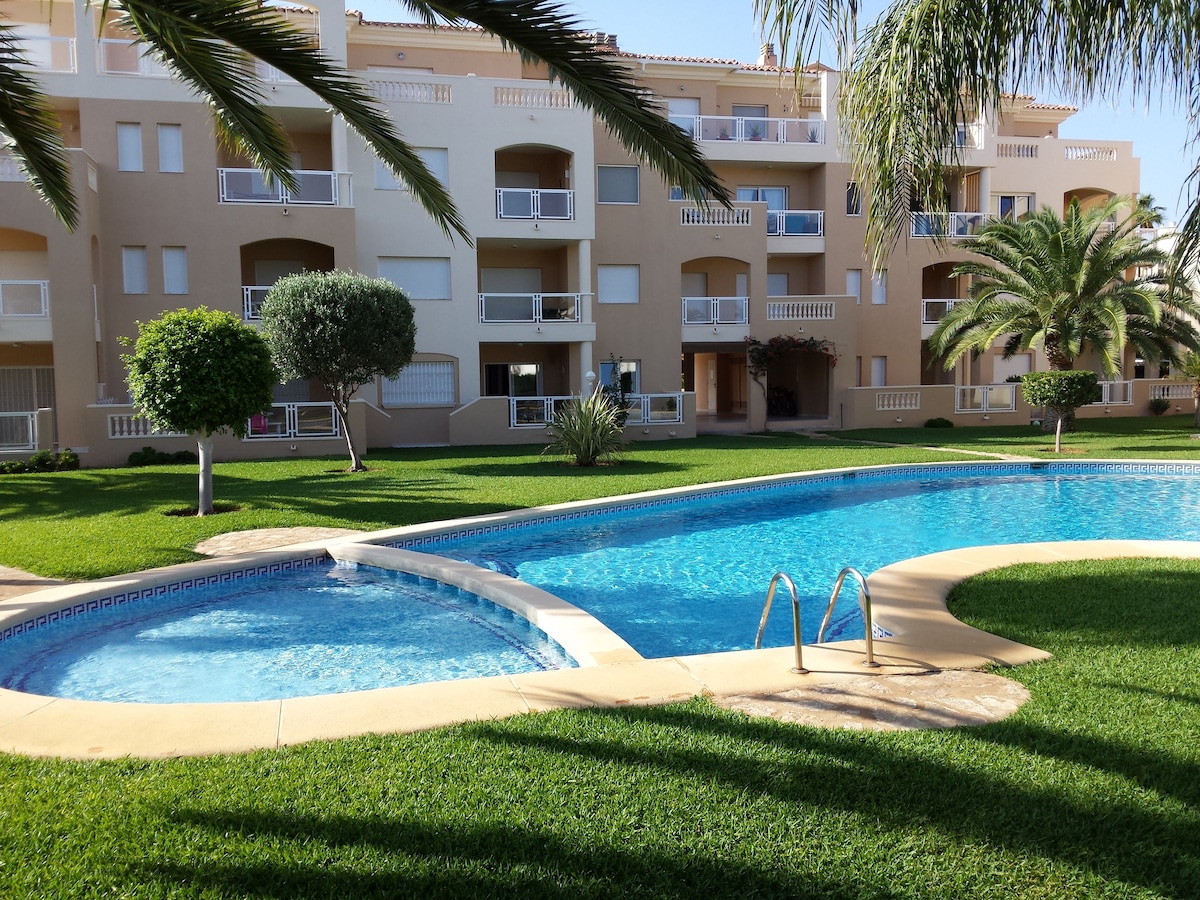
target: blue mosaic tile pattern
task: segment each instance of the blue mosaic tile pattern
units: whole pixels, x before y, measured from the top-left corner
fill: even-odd
[[[186,590],[230,583],[249,577],[276,574],[287,571],[311,568],[328,562],[328,557],[321,555],[216,573],[208,576],[188,578],[140,589],[136,589],[101,597],[93,597],[73,605],[10,626],[0,631],[0,642],[32,629],[92,612],[168,595]]]

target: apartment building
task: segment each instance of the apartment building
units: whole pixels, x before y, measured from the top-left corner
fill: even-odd
[[[62,122],[81,211],[80,227],[68,233],[27,186],[13,160],[0,157],[0,456],[48,446],[73,447],[88,466],[119,463],[146,443],[167,450],[190,445],[187,436],[153,434],[128,403],[119,340],[165,310],[204,304],[256,321],[261,300],[275,279],[294,271],[345,268],[390,279],[408,291],[417,311],[417,355],[400,377],[364,387],[353,407],[352,424],[361,447],[543,442],[557,403],[619,377],[630,395],[629,439],[669,440],[711,430],[913,424],[938,415],[963,423],[1028,421],[1029,412],[1006,377],[1046,365],[1032,354],[1004,361],[998,351],[947,372],[931,365],[925,341],[940,316],[967,291],[947,274],[961,256],[953,243],[989,217],[1137,192],[1138,166],[1129,141],[1063,141],[1057,131],[1074,110],[1010,97],[1000,118],[964,122],[958,136],[963,165],[947,186],[956,211],[940,218],[915,210],[910,234],[879,272],[865,259],[862,202],[838,142],[837,73],[820,67],[782,76],[768,47],[756,63],[625,54],[611,37],[597,36],[659,98],[670,121],[691,132],[737,199],[734,209],[698,207],[632,157],[559,86],[479,30],[370,22],[328,0],[287,11],[329,55],[360,75],[455,198],[476,244],[450,240],[318,99],[272,70],[260,69],[273,112],[291,138],[301,189],[285,192],[217,142],[205,106],[81,2],[12,0],[4,5]],[[331,407],[313,385],[289,382],[244,440],[220,439],[217,458],[338,453],[343,445]],[[1106,401],[1084,415],[1143,414],[1148,397],[1179,390],[1129,359],[1126,372],[1147,376],[1107,386]],[[756,380],[747,369],[746,339],[784,335],[800,345]]]

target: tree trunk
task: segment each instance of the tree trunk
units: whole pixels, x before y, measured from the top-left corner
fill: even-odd
[[[202,516],[213,514],[212,459],[212,439],[211,434],[205,434],[197,437],[199,461],[198,500],[197,515]]]
[[[1045,407],[1042,422],[1042,429],[1043,433],[1057,432],[1062,431],[1071,432],[1075,431],[1075,409],[1069,408]]]
[[[1055,454],[1061,454],[1061,441],[1062,429],[1064,417],[1060,415],[1057,418],[1057,425],[1055,435]]]
[[[363,463],[354,442],[348,419],[348,403],[344,401],[334,400],[334,406],[338,416],[339,422],[345,438],[351,462],[350,471],[354,472],[365,471],[366,467]]]

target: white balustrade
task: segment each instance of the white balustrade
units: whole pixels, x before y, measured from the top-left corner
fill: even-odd
[[[111,413],[107,415],[108,431],[108,438],[113,439],[138,439],[154,437],[184,437],[187,433],[154,429],[149,420],[133,412],[127,413]]]
[[[875,398],[876,402],[875,407],[877,411],[912,410],[919,410],[921,396],[919,391],[884,391],[877,392]]]
[[[741,207],[730,209],[718,206],[708,208],[690,207],[684,207],[680,208],[681,224],[685,226],[750,226],[752,209]]]
[[[1093,145],[1065,145],[1064,150],[1064,158],[1069,161],[1089,161],[1116,162],[1118,158],[1116,147],[1109,147]]]
[[[435,104],[452,104],[452,86],[448,84],[425,82],[416,82],[369,79],[367,84],[372,97],[378,100],[390,102],[401,102]]]
[[[836,307],[835,301],[825,300],[769,300],[767,304],[767,319],[775,321],[805,321],[834,320]]]
[[[574,107],[574,99],[568,90],[557,88],[540,88],[505,86],[495,86],[493,90],[493,106],[535,109],[570,109]]]
[[[1038,159],[1039,145],[1035,143],[998,142],[996,148],[998,158],[1007,159]]]
[[[1193,398],[1193,386],[1189,383],[1177,383],[1175,384],[1153,384],[1149,386],[1149,399],[1168,399],[1173,400]]]

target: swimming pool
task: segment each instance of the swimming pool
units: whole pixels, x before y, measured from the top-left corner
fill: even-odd
[[[790,572],[806,599],[805,636],[810,641],[839,567],[852,563],[868,573],[892,561],[950,548],[996,543],[1109,537],[1200,540],[1200,466],[1186,464],[1096,463],[1008,463],[905,466],[769,479],[482,518],[456,523],[402,529],[363,538],[372,542],[468,559],[492,571],[515,575],[573,603],[602,620],[648,658],[750,647],[768,580],[777,569]],[[843,637],[860,635],[852,592],[839,614]],[[778,609],[766,643],[780,645],[790,642],[786,612]]]

